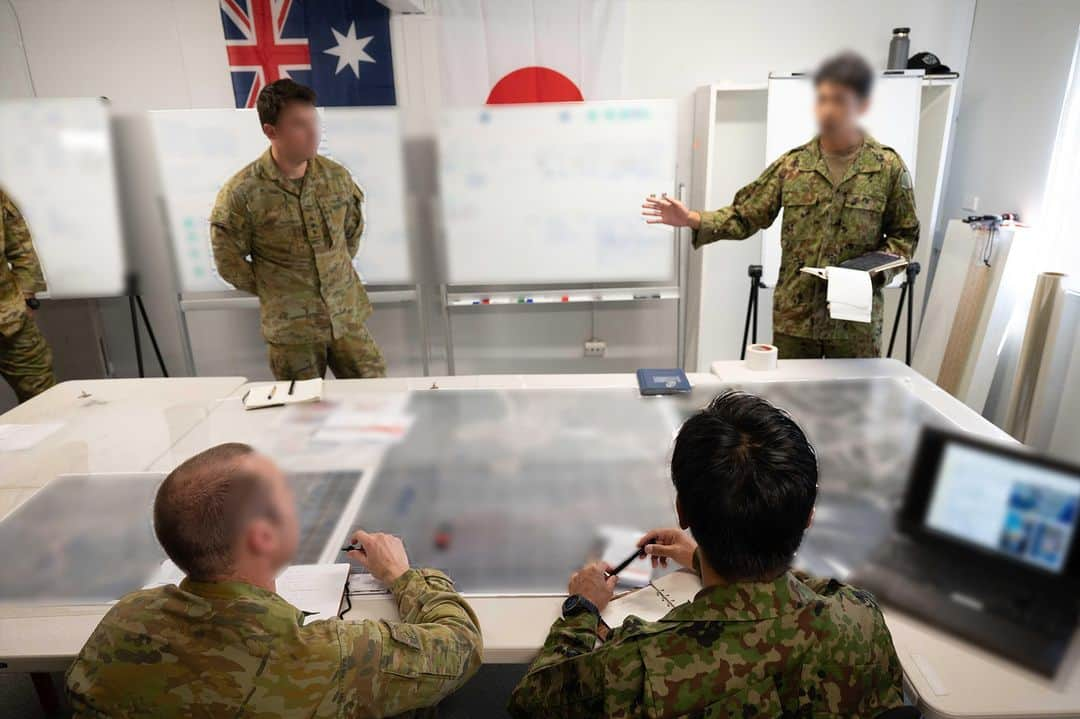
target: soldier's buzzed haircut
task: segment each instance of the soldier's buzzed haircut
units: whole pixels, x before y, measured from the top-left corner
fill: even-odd
[[[227,574],[233,566],[233,550],[242,530],[250,520],[258,516],[276,517],[268,482],[244,468],[242,460],[253,453],[253,448],[243,443],[227,443],[210,448],[188,459],[169,474],[158,489],[153,508],[155,534],[169,558],[193,580],[212,580]]]
[[[874,83],[875,75],[874,71],[867,61],[859,54],[848,51],[829,58],[823,62],[814,75],[814,87],[824,82],[834,83],[850,89],[861,99],[865,100],[870,96]]]
[[[725,391],[683,424],[676,440],[671,463],[672,475],[683,514],[708,564],[727,581],[770,579],[788,568],[802,539],[816,499],[818,473],[815,451],[794,419],[762,398],[736,391]]]
[[[297,101],[315,105],[317,97],[315,91],[288,78],[284,78],[269,84],[260,91],[256,103],[260,124],[276,125],[281,111],[289,102]]]

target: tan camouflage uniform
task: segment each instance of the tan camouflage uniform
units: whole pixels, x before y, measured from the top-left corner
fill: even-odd
[[[310,160],[303,181],[290,180],[281,174],[269,150],[230,179],[219,193],[211,217],[211,242],[220,277],[239,289],[260,297],[262,333],[268,344],[271,369],[278,380],[307,379],[323,376],[328,365],[338,378],[378,377],[386,375],[384,358],[364,324],[372,310],[367,294],[352,264],[364,229],[363,195],[344,167],[320,155]]]
[[[789,572],[772,582],[730,584],[703,589],[693,601],[677,607],[656,623],[631,616],[595,649],[598,620],[587,612],[556,621],[539,656],[513,694],[509,708],[514,717],[740,717],[860,717],[869,719],[902,703],[902,671],[881,613],[870,595],[832,580],[815,580]]]
[[[45,292],[47,288],[28,228],[17,205],[0,189],[0,300],[0,373],[12,387],[19,401],[25,401],[57,383],[53,371],[51,350],[28,311],[23,293]]]
[[[482,639],[475,615],[445,575],[435,570],[406,571],[390,588],[400,609],[401,622],[322,620],[303,625],[303,613],[274,593],[240,582],[205,583],[189,581],[128,594],[115,605],[98,626],[67,673],[66,690],[76,718],[137,718],[225,717],[305,719],[390,716],[431,707],[464,683],[480,667]]]
[[[919,224],[915,209],[911,177],[897,153],[867,136],[861,149],[838,184],[833,184],[817,138],[781,156],[757,179],[737,192],[731,206],[712,212],[702,212],[700,229],[694,232],[693,243],[696,248],[721,239],[745,239],[770,225],[784,207],[781,236],[782,260],[773,302],[773,329],[781,357],[880,357],[883,305],[881,288],[898,270],[886,274],[875,289],[871,324],[830,319],[826,301],[826,282],[799,270],[804,266],[819,267],[834,265],[873,251],[885,251],[911,258],[918,240]]]

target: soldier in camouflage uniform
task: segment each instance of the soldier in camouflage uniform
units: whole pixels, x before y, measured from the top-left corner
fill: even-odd
[[[883,303],[882,288],[899,270],[876,273],[871,323],[831,320],[826,301],[827,282],[799,270],[803,267],[833,266],[870,252],[881,251],[908,258],[913,255],[919,234],[911,177],[898,154],[858,129],[857,119],[866,109],[874,74],[859,56],[844,54],[825,62],[815,77],[820,135],[804,145],[787,152],[768,167],[760,177],[737,192],[732,205],[714,212],[693,212],[673,197],[647,198],[642,208],[648,222],[692,227],[694,248],[725,239],[745,239],[771,225],[784,208],[781,236],[782,259],[774,296],[773,320],[774,342],[781,358],[880,357]]]
[[[349,553],[390,589],[400,612],[400,621],[345,621],[335,618],[306,621],[305,613],[275,593],[274,577],[291,561],[299,540],[295,504],[285,479],[273,463],[241,444],[226,444],[197,455],[172,472],[159,489],[154,508],[155,532],[170,558],[189,575],[179,584],[133,592],[120,600],[101,621],[66,674],[66,691],[76,719],[109,717],[175,719],[194,717],[303,718],[380,717],[424,713],[462,684],[479,668],[482,642],[476,616],[445,574],[429,569],[410,569],[404,547],[396,537],[357,531],[350,540],[363,548]]]
[[[739,717],[820,717],[871,718],[903,704],[901,667],[881,613],[870,594],[833,580],[813,579],[791,570],[790,563],[812,516],[817,480],[815,453],[796,423],[761,398],[728,391],[684,424],[676,441],[671,462],[681,529],[656,529],[643,536],[638,544],[656,565],[672,560],[699,573],[704,588],[693,598],[654,623],[632,616],[610,631],[598,615],[611,599],[616,579],[606,574],[611,567],[596,562],[572,576],[567,600],[538,657],[511,696],[510,711],[514,717]],[[688,526],[701,546],[683,532]]]
[[[382,377],[386,369],[382,354],[364,324],[373,310],[353,264],[364,228],[364,195],[343,166],[316,154],[319,134],[314,91],[285,78],[263,88],[257,102],[260,119],[272,145],[262,156],[231,178],[219,192],[211,217],[211,241],[219,275],[236,288],[259,296],[262,333],[268,344],[270,367],[278,380],[305,379],[324,376],[328,365],[337,378]]]
[[[44,391],[56,383],[52,365],[52,353],[33,318],[27,303],[38,292],[44,292],[47,288],[28,228],[19,210],[9,196],[0,189],[0,373],[15,391],[18,400],[22,402]]]

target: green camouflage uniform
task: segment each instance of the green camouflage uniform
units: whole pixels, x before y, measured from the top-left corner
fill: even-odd
[[[815,580],[788,572],[773,582],[742,583],[704,588],[693,601],[677,607],[656,623],[631,616],[596,648],[598,619],[586,612],[556,621],[539,656],[512,695],[509,710],[514,717],[794,717],[873,717],[890,708],[902,705],[902,672],[886,624],[870,595],[832,580]]]
[[[700,228],[694,232],[693,241],[695,248],[721,239],[745,239],[770,225],[784,207],[781,236],[782,260],[773,301],[773,327],[781,357],[880,356],[883,307],[881,287],[900,269],[885,274],[875,289],[871,323],[831,320],[826,301],[826,282],[799,270],[803,267],[828,267],[873,251],[885,251],[911,258],[919,235],[911,178],[898,153],[868,137],[840,182],[834,186],[817,138],[780,156],[758,179],[738,191],[731,206],[712,212],[702,212]]]
[[[189,581],[128,594],[107,613],[67,672],[66,690],[76,718],[123,718],[242,717],[246,719],[346,717],[384,717],[431,707],[464,683],[480,667],[482,639],[475,615],[445,575],[435,570],[406,571],[390,588],[400,608],[401,622],[322,620],[303,625],[304,614],[274,593],[240,582],[205,583]]]
[[[27,310],[24,293],[44,292],[47,288],[28,228],[17,205],[0,189],[0,300],[0,373],[12,387],[19,401],[25,401],[57,383],[53,371],[51,350]]]
[[[324,376],[328,364],[338,378],[378,377],[386,375],[384,359],[364,324],[372,310],[367,294],[352,264],[364,229],[363,194],[344,167],[319,155],[310,160],[303,181],[290,180],[281,174],[269,150],[230,179],[219,192],[211,217],[211,239],[216,264],[221,277],[240,290],[260,297],[262,334],[268,343],[271,369],[278,380],[305,379]]]

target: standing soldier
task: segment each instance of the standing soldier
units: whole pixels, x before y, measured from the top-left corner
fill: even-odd
[[[18,400],[22,402],[44,391],[56,383],[52,365],[52,353],[33,318],[33,309],[37,307],[36,293],[46,291],[47,287],[32,241],[30,233],[20,211],[7,194],[0,190],[0,318],[0,373],[15,391]]]
[[[234,176],[220,189],[211,218],[211,238],[218,273],[236,288],[259,296],[262,333],[268,344],[271,371],[278,380],[307,379],[324,376],[328,365],[337,378],[384,377],[386,362],[364,323],[373,310],[352,263],[364,228],[364,195],[344,167],[317,154],[319,131],[314,91],[287,78],[268,84],[258,95],[257,111],[271,148]]]
[[[897,271],[876,273],[872,320],[868,324],[830,319],[826,298],[826,282],[799,270],[805,266],[826,267],[878,250],[910,259],[920,234],[910,175],[896,151],[880,144],[859,128],[858,121],[867,109],[875,74],[865,60],[855,54],[844,53],[824,62],[814,77],[819,136],[775,160],[759,178],[737,192],[732,205],[714,212],[694,212],[673,197],[647,198],[642,208],[647,222],[692,227],[694,248],[722,239],[744,239],[771,225],[781,209],[785,209],[781,234],[782,260],[775,291],[773,318],[774,342],[783,358],[880,357],[883,307],[882,287]]]

